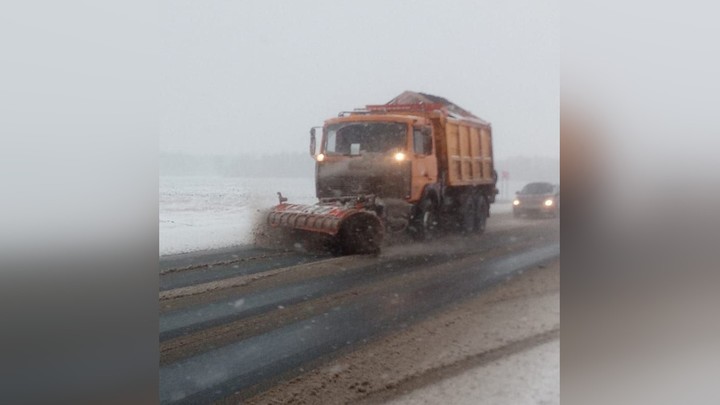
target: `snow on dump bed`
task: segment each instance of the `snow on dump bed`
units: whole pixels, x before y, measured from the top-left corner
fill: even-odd
[[[159,254],[163,255],[252,243],[252,228],[258,216],[264,211],[278,203],[277,192],[282,192],[289,202],[311,204],[316,203],[314,178],[242,178],[220,177],[179,177],[161,176],[159,194]]]

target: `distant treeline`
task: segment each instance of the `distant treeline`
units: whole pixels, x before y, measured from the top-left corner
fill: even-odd
[[[159,170],[161,176],[216,176],[239,177],[314,177],[314,160],[305,153],[285,153],[266,155],[196,155],[172,153],[160,153]],[[532,181],[544,181],[559,182],[559,160],[551,158],[518,156],[497,160],[495,165],[499,175],[504,170],[509,171],[511,180]]]
[[[159,159],[159,172],[161,176],[206,176],[249,177],[314,177],[314,161],[308,154],[294,153],[284,153],[268,155],[196,155],[172,153],[161,153]]]

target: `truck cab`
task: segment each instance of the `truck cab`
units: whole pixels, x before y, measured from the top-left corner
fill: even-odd
[[[389,114],[371,114],[352,113],[325,121],[318,150],[314,155],[316,162],[316,191],[318,199],[329,199],[371,194],[384,199],[400,199],[411,203],[419,200],[426,185],[437,180],[437,159],[434,152],[434,140],[431,122],[426,117]]]

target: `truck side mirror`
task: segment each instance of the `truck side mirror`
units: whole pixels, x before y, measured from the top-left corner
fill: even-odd
[[[310,141],[310,146],[309,151],[311,156],[313,157],[315,156],[316,148],[316,139],[315,132],[316,134],[315,128],[311,128],[310,133],[311,136]]]

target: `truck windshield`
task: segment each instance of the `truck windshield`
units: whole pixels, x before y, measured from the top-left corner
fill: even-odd
[[[326,153],[332,154],[356,155],[365,152],[387,152],[397,148],[405,148],[406,144],[407,129],[407,125],[403,123],[387,122],[352,122],[329,125],[327,129],[327,135],[324,147]]]

